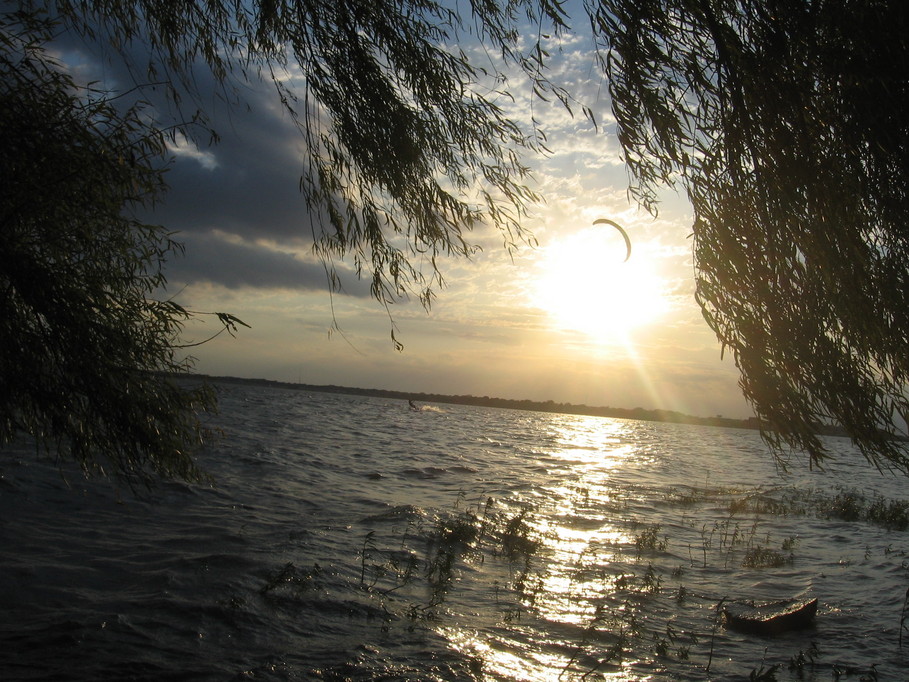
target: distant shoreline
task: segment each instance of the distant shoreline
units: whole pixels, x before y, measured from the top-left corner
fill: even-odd
[[[227,376],[213,376],[197,374],[192,377],[214,382],[265,386],[296,390],[386,398],[433,403],[469,405],[528,411],[675,423],[758,430],[761,422],[755,417],[744,419],[725,418],[721,416],[709,417],[700,417],[670,410],[635,408],[622,408],[591,406],[580,404],[498,398],[486,396],[456,395],[348,387],[333,385],[317,385],[261,379],[251,379]]]

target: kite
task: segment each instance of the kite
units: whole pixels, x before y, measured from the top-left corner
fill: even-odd
[[[624,261],[627,262],[631,254],[631,242],[625,230],[617,223],[609,219],[604,218],[600,218],[594,221],[593,225],[602,224],[608,224],[616,228],[621,234],[625,240],[627,251]]]

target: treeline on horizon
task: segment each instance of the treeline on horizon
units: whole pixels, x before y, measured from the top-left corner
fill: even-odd
[[[527,399],[510,399],[484,396],[443,394],[349,387],[333,385],[318,385],[226,376],[195,375],[211,382],[267,386],[288,389],[406,400],[428,403],[455,404],[541,412],[665,422],[749,429],[760,429],[760,421],[755,417],[744,419],[725,418],[719,415],[712,417],[701,417],[670,410],[659,409],[602,407],[552,401],[535,401]],[[836,430],[831,428],[828,433],[836,435]]]

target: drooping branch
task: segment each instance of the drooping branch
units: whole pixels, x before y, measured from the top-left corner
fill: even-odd
[[[693,204],[697,297],[707,320],[739,366],[743,391],[767,426],[766,437],[777,447],[787,444],[806,449],[814,462],[827,454],[817,426],[832,423],[843,426],[873,464],[909,470],[906,445],[896,439],[909,412],[906,394],[909,357],[907,342],[909,181],[909,120],[906,116],[909,85],[900,68],[906,49],[907,10],[887,2],[859,8],[840,2],[786,3],[679,0],[648,4],[603,0],[593,12],[606,51],[605,59],[620,135],[639,198],[651,207],[659,184],[680,183]]]

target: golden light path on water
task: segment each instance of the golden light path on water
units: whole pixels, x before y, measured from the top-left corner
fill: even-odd
[[[623,504],[611,480],[641,452],[630,442],[633,428],[628,422],[570,416],[555,440],[562,445],[540,455],[554,475],[534,504],[535,511],[530,520],[535,536],[543,541],[536,555],[545,566],[538,565],[533,584],[527,591],[525,606],[533,607],[532,621],[545,625],[536,629],[532,623],[512,623],[493,641],[469,628],[444,627],[438,628],[455,649],[481,659],[486,679],[525,680],[532,682],[560,679],[577,655],[576,639],[603,615],[598,608],[615,589],[622,574],[610,571],[609,558],[618,546],[633,544],[634,539],[614,525],[613,520]],[[607,671],[599,671],[597,679],[611,679],[614,675]],[[537,639],[543,635],[551,640],[540,645]],[[615,673],[616,679],[624,679],[623,673]]]

